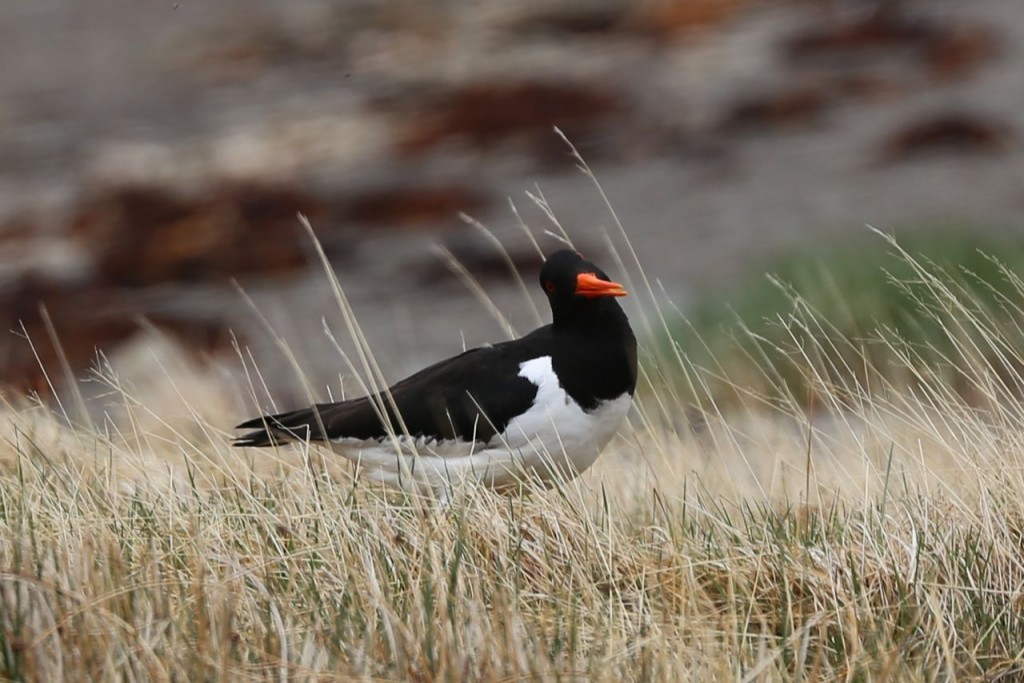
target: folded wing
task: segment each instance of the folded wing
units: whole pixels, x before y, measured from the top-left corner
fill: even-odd
[[[529,408],[536,394],[537,386],[519,374],[521,363],[529,359],[534,343],[522,343],[547,332],[545,327],[516,342],[474,349],[431,366],[392,386],[389,391],[401,417],[400,421],[386,395],[364,397],[336,403],[318,404],[308,408],[272,415],[265,415],[242,423],[236,428],[251,430],[236,439],[233,445],[261,447],[306,440],[383,439],[392,433],[432,439],[487,442],[496,434],[502,433],[509,421]]]

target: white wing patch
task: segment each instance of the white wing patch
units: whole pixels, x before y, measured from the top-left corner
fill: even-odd
[[[618,429],[633,399],[629,394],[600,403],[592,412],[585,412],[562,388],[553,370],[551,356],[544,356],[521,363],[519,375],[538,387],[533,404],[527,411],[510,421],[503,433],[495,436],[485,445],[446,441],[403,443],[400,455],[389,440],[359,443],[349,439],[341,440],[343,454],[361,464],[372,479],[403,487],[411,479],[438,491],[465,478],[478,479],[492,486],[513,484],[525,475],[536,475],[548,480],[555,476],[572,478],[590,467]]]

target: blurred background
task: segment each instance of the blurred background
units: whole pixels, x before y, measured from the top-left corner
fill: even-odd
[[[308,216],[379,362],[391,380],[467,346],[505,338],[510,331],[478,302],[437,247],[453,254],[486,289],[516,332],[526,332],[538,321],[489,236],[458,216],[469,214],[501,240],[545,317],[534,274],[541,260],[530,236],[547,252],[558,246],[548,208],[579,249],[641,293],[637,269],[612,255],[630,253],[603,198],[553,127],[558,125],[594,171],[624,227],[656,295],[626,300],[635,319],[651,308],[687,311],[714,304],[749,281],[756,290],[779,258],[851,260],[847,245],[883,244],[867,224],[926,244],[955,233],[969,250],[974,236],[1015,246],[1024,224],[1024,156],[1018,112],[1024,110],[1024,5],[1018,0],[827,1],[823,0],[448,0],[217,0],[36,0],[0,3],[0,216],[0,383],[18,394],[61,395],[70,383],[101,404],[111,387],[88,379],[97,362],[134,375],[167,373],[163,352],[214,377],[245,385],[238,346],[280,404],[304,403],[306,394],[291,362],[268,329],[276,330],[323,397],[346,370],[323,324],[352,352],[332,290],[296,212]]]

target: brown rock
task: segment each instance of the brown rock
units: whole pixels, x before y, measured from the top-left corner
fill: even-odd
[[[531,35],[538,34],[550,36],[598,36],[616,32],[624,27],[629,17],[627,6],[623,4],[595,6],[581,4],[568,7],[547,8],[513,22],[509,27],[512,32],[522,35]]]
[[[749,4],[746,0],[661,0],[645,3],[636,13],[635,23],[641,32],[660,39],[668,39],[690,34],[696,31],[712,28],[733,17],[744,5]]]
[[[111,352],[145,327],[166,331],[188,348],[203,355],[230,350],[230,335],[223,322],[213,318],[155,313],[133,289],[168,283],[215,281],[236,275],[285,273],[305,266],[309,238],[295,216],[301,211],[315,220],[327,211],[324,201],[290,188],[248,184],[222,185],[199,197],[188,197],[162,188],[134,186],[108,189],[83,202],[71,221],[67,232],[93,256],[95,277],[92,281],[63,282],[28,273],[0,289],[0,384],[49,397],[51,380],[57,386],[65,381],[62,354],[72,375],[80,378],[95,363],[98,351]]]
[[[828,88],[836,95],[843,98],[872,101],[882,101],[905,93],[910,86],[904,80],[895,76],[869,70],[855,70],[831,75],[828,79]]]
[[[912,17],[899,10],[888,10],[883,8],[848,20],[831,21],[809,27],[786,41],[785,50],[788,56],[795,59],[856,56],[881,50],[890,51],[897,48],[921,47],[936,34],[936,25],[931,21],[917,17]]]
[[[1001,121],[985,115],[968,112],[949,112],[931,115],[901,127],[885,138],[880,147],[879,160],[884,163],[903,161],[924,155],[946,152],[976,154],[991,154],[1003,151],[1013,138],[1011,128]]]
[[[998,55],[1000,40],[996,31],[982,24],[966,22],[959,18],[941,20],[927,15],[912,15],[892,4],[867,14],[846,21],[830,22],[810,27],[792,38],[785,44],[786,53],[795,60],[863,57],[874,54],[904,54],[920,61],[934,74],[944,78],[952,78],[969,75],[980,65]]]
[[[976,24],[958,24],[947,26],[939,32],[924,47],[924,58],[931,71],[940,78],[953,79],[969,76],[981,65],[998,56],[1001,50],[1001,41],[995,31],[988,27]]]
[[[180,220],[189,214],[191,206],[184,198],[164,188],[153,186],[124,186],[102,190],[82,202],[72,219],[69,227],[71,235],[89,244],[102,244],[137,226],[146,230],[148,226],[159,225]]]
[[[213,280],[248,274],[280,274],[303,267],[308,249],[307,238],[296,217],[301,211],[315,221],[326,213],[326,205],[317,198],[288,187],[251,184],[235,184],[218,187],[201,197],[187,198],[169,190],[155,187],[124,187],[110,189],[85,202],[72,220],[70,233],[95,255],[98,279],[108,285],[141,286],[169,282],[189,282]]]
[[[558,125],[572,140],[585,139],[625,106],[621,98],[606,87],[589,84],[561,82],[522,81],[509,83],[481,82],[457,87],[439,96],[427,99],[399,132],[397,146],[401,154],[420,155],[450,140],[458,140],[478,150],[488,150],[515,138],[535,151],[560,145],[551,130]]]
[[[747,96],[739,99],[728,107],[721,120],[720,128],[727,132],[805,127],[819,122],[832,104],[832,95],[827,87],[821,84],[801,84],[793,86],[783,86],[776,90]]]
[[[452,220],[461,212],[473,213],[481,210],[488,202],[482,193],[463,185],[426,187],[412,186],[395,186],[375,188],[354,196],[342,206],[340,214],[347,221],[363,224],[403,228]]]

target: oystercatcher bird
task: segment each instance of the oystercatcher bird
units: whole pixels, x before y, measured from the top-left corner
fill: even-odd
[[[251,419],[236,428],[252,430],[233,441],[236,446],[267,447],[294,441],[331,441],[338,452],[361,465],[365,476],[403,489],[412,481],[442,495],[459,479],[473,478],[500,489],[532,476],[548,482],[557,477],[572,478],[591,466],[618,428],[631,404],[637,377],[636,341],[626,316],[616,299],[628,293],[602,270],[571,249],[552,253],[540,270],[540,284],[550,303],[552,322],[519,339],[473,349],[418,371],[380,394]]]

